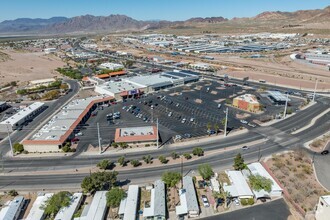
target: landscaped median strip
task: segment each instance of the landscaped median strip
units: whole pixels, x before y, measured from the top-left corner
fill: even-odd
[[[296,134],[301,132],[313,126],[317,120],[329,112],[330,112],[330,108],[328,108],[328,109],[318,115],[317,117],[313,118],[309,124],[291,133],[292,134]]]
[[[69,169],[55,170],[34,171],[24,172],[15,172],[7,173],[3,174],[6,176],[10,176],[33,175],[49,175],[50,173],[54,175],[59,174],[77,174],[95,172],[99,171],[101,170],[95,166],[97,165],[90,167],[85,167],[77,169],[73,167]],[[143,165],[138,167],[129,166],[129,165],[123,167],[118,164],[117,165],[112,171],[123,171],[135,169],[144,169],[152,167],[163,167],[167,165],[180,164],[181,160],[178,158],[174,160],[169,156],[166,157],[169,159],[168,163],[164,164],[160,163],[158,159],[158,157],[153,158],[153,163],[147,164],[143,163]],[[240,149],[242,148],[242,144],[238,146],[233,146],[220,149],[216,150],[208,151],[204,152],[204,156],[195,156],[191,159],[187,160],[188,159],[184,159],[185,162],[189,162],[198,160],[202,158],[206,158],[211,157],[217,154],[222,153],[229,151]],[[252,147],[254,145],[264,143],[263,139],[259,140],[258,140],[246,143],[244,146]],[[141,161],[143,162],[142,158],[141,157]]]

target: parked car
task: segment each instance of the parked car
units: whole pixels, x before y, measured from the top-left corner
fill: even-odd
[[[244,124],[248,124],[248,122],[244,120],[240,120],[241,123]]]
[[[220,109],[222,105],[220,104],[218,104],[217,108]]]
[[[202,200],[204,207],[210,207],[209,201],[208,200],[206,196],[204,195],[202,195]]]
[[[172,112],[169,112],[168,115],[168,117],[171,117],[172,116]]]
[[[191,138],[192,137],[191,134],[187,133],[186,132],[183,136],[186,138]]]
[[[194,122],[194,118],[190,118],[190,122]]]
[[[239,199],[235,198],[237,199],[234,199],[234,202],[236,206],[239,206],[240,204]]]
[[[186,122],[186,118],[183,118],[181,122],[181,123],[185,123]]]
[[[323,150],[321,153],[321,155],[325,155],[329,154],[329,150]]]
[[[248,123],[248,126],[253,127],[253,128],[257,126],[256,125],[252,123]]]
[[[75,134],[75,137],[79,136],[83,136],[83,133],[81,132],[79,132]]]

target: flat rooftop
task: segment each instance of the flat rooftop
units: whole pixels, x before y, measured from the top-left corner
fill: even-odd
[[[125,142],[144,141],[156,141],[157,139],[157,130],[156,126],[145,126],[143,127],[138,127],[122,128],[118,128],[116,129],[115,138],[115,142]]]
[[[145,88],[146,86],[139,84],[133,83],[135,82],[126,81],[122,80],[124,81],[110,81],[105,83],[101,85],[98,86],[101,88],[107,90],[114,94],[121,93],[121,92],[130,91],[132,90]],[[145,79],[144,80],[145,82]]]
[[[153,75],[136,76],[129,78],[126,79],[126,81],[138,84],[142,86],[151,86],[156,84],[167,83],[172,83],[172,81],[170,78],[163,76],[161,75],[163,74],[151,74]]]
[[[242,100],[250,103],[257,104],[259,103],[257,99],[254,95],[250,94],[245,94],[240,96],[239,96],[234,99],[237,99]]]
[[[106,99],[112,97],[97,96],[89,97],[85,99],[77,99],[72,101],[64,107],[51,119],[28,140],[25,141],[31,140],[40,141],[47,141],[51,140],[55,141],[59,141],[63,135],[67,134],[68,131],[72,132],[72,131],[76,125],[73,124],[78,124],[83,116],[89,111],[90,104],[94,101]]]
[[[278,91],[268,91],[268,94],[273,97],[276,101],[280,101],[285,102],[287,98],[287,96],[282,93]],[[289,101],[290,101],[289,97],[288,100]]]
[[[14,115],[1,122],[0,123],[1,124],[8,124],[13,125],[17,123],[43,106],[45,104],[42,102],[36,102],[32,104],[25,108],[24,108],[18,112]]]

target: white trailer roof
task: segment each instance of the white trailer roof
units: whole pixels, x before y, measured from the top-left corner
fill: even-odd
[[[46,193],[46,194],[38,196],[33,204],[33,205],[29,213],[29,214],[25,220],[42,220],[43,218],[44,213],[44,209],[42,209],[42,208],[47,200],[52,197],[54,193]]]
[[[232,183],[232,184],[235,188],[239,197],[242,196],[252,196],[254,195],[251,190],[245,179],[243,175],[240,171],[227,171],[227,174]]]
[[[143,217],[154,217],[161,216],[165,217],[166,215],[166,206],[165,189],[165,185],[163,181],[159,180],[155,181],[154,187],[155,188],[151,189],[151,196],[150,207],[148,208],[144,208],[143,215]]]
[[[55,217],[55,220],[71,220],[72,218],[72,217],[77,209],[77,208],[81,201],[83,194],[81,193],[74,193],[71,198],[71,202],[69,206],[67,207],[61,208],[61,209],[57,214]]]

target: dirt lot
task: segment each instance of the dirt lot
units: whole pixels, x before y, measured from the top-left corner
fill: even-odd
[[[314,140],[309,146],[311,149],[317,152],[319,152],[323,150],[326,145],[330,140],[330,134],[328,134],[330,133],[326,134],[321,137]]]
[[[269,167],[276,177],[280,182],[286,189],[295,203],[297,203],[300,207],[306,211],[310,211],[314,208],[318,201],[320,195],[324,195],[327,193],[320,185],[315,178],[313,167],[310,159],[303,150],[296,151],[287,153],[280,155],[273,155],[273,157],[266,162],[267,166]]]
[[[6,59],[0,59],[0,86],[12,81],[26,82],[27,81],[54,77],[56,74],[53,70],[66,64],[58,58],[52,55],[46,55],[40,52],[35,53],[27,52],[21,52],[10,50],[0,51],[0,53],[5,53],[10,57]]]

